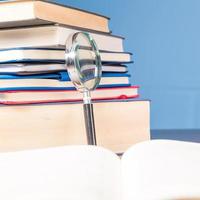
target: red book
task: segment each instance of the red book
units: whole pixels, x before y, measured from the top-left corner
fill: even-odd
[[[61,90],[40,90],[36,91],[4,91],[0,92],[0,104],[12,105],[23,104],[33,104],[46,103],[67,102],[72,102],[81,101],[82,99],[82,94],[79,92],[75,90],[65,90],[67,91]],[[139,86],[131,86],[127,87],[107,88],[103,88],[95,89],[97,90],[91,92],[92,99],[95,100],[107,100],[122,99],[126,99],[139,97],[138,90]]]

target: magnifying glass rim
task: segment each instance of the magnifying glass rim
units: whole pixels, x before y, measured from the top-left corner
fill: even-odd
[[[89,33],[83,32],[76,32],[70,36],[66,42],[66,49],[65,53],[66,65],[70,78],[73,83],[78,90],[83,92],[86,91],[91,91],[95,89],[99,85],[101,78],[102,73],[101,60],[100,54],[97,46],[96,43]],[[76,39],[80,34],[84,36],[88,42],[93,51],[95,55],[95,66],[94,80],[95,78],[94,85],[90,88],[88,88],[85,84],[82,77],[83,77],[83,73],[82,75],[80,68],[81,70],[79,59],[77,53],[78,47],[80,46],[76,41]]]

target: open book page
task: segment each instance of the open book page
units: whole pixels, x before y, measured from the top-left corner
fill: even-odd
[[[5,200],[83,200],[112,200],[110,199],[120,200],[120,185],[119,181],[120,173],[120,159],[112,152],[99,147],[89,146],[67,146],[65,147],[61,147],[45,149],[6,153],[0,153],[0,199]]]
[[[135,199],[140,200],[148,200],[187,199],[200,198],[200,144],[194,143],[183,142],[163,140],[156,140],[152,141],[149,141],[137,144],[131,148],[123,155],[122,160],[122,190],[123,200],[131,200]]]

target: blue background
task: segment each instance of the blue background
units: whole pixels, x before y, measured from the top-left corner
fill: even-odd
[[[151,128],[160,130],[163,129],[200,129],[200,35],[200,0],[108,0],[95,1],[93,0],[69,0],[65,1],[59,0],[57,2],[96,12],[109,16],[111,18],[110,27],[114,34],[122,35],[126,38],[125,43],[125,50],[133,53],[134,64],[129,66],[132,77],[131,82],[141,86],[140,90],[141,98],[152,100],[151,109]]]

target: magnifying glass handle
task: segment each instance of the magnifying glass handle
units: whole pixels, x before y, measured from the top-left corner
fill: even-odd
[[[87,90],[83,92],[83,101],[84,105],[83,103],[84,112],[85,124],[87,136],[87,140],[89,145],[95,145],[97,144],[96,140],[95,127],[94,119],[93,106],[91,99],[90,91]]]
[[[86,128],[87,136],[87,140],[89,145],[95,145],[97,144],[96,139],[95,128],[94,119],[93,108],[93,104],[89,103],[91,104],[85,104],[83,105],[84,109],[85,126]]]

